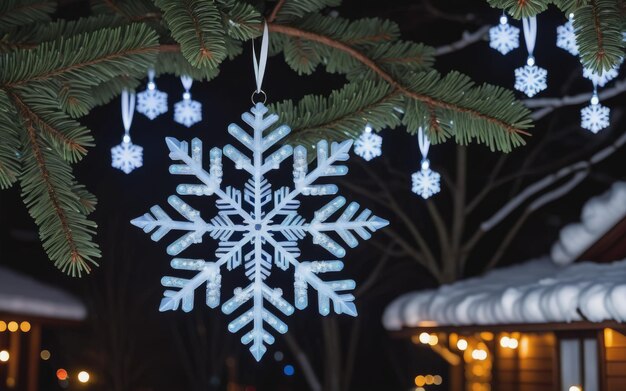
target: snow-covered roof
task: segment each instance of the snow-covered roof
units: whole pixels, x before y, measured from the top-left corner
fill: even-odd
[[[551,257],[553,261],[559,264],[568,264],[579,258],[586,250],[603,236],[626,216],[626,182],[615,182],[608,191],[601,195],[590,199],[583,207],[581,215],[581,221],[577,223],[567,225],[561,231],[559,235],[559,239],[553,246],[551,250]]]
[[[530,323],[567,322],[586,320],[593,322],[601,322],[607,320],[626,321],[626,260],[604,264],[584,262],[561,266],[555,264],[546,257],[513,266],[494,270],[483,276],[465,280],[433,290],[409,293],[398,298],[387,307],[383,316],[384,327],[390,330],[397,330],[403,327],[416,327],[424,324],[444,326],[511,324]]]
[[[83,303],[71,295],[56,288],[42,283],[16,272],[0,266],[0,313],[33,316],[40,318],[80,321],[86,318],[87,312]]]

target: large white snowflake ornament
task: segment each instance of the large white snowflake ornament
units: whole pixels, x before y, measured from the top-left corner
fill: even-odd
[[[614,68],[598,73],[588,68],[583,67],[583,76],[591,81],[596,85],[600,87],[604,87],[608,83],[617,77],[619,73],[619,69],[621,65],[621,62],[614,67]]]
[[[534,59],[530,58],[526,66],[515,69],[515,83],[514,88],[524,93],[529,97],[533,96],[547,88],[547,71],[540,67],[534,65]]]
[[[169,196],[168,203],[184,218],[179,221],[172,219],[158,206],[151,207],[151,212],[132,220],[133,224],[152,234],[152,240],[157,241],[173,230],[184,233],[166,248],[169,255],[176,256],[193,244],[201,243],[205,234],[219,242],[212,259],[173,258],[171,268],[187,271],[191,278],[164,277],[161,284],[166,287],[159,311],[175,310],[180,307],[186,312],[193,310],[195,290],[206,285],[206,305],[212,308],[219,306],[221,299],[221,273],[239,268],[250,282],[247,286],[235,289],[233,295],[221,305],[224,314],[239,314],[227,327],[233,334],[244,328],[249,329],[240,340],[248,346],[256,360],[260,360],[274,339],[266,324],[282,335],[287,331],[287,325],[275,315],[272,307],[288,317],[295,309],[283,296],[282,289],[271,287],[267,281],[274,266],[286,272],[291,267],[294,273],[294,307],[303,310],[308,304],[307,290],[311,286],[317,293],[319,314],[327,315],[333,307],[335,313],[356,316],[357,312],[350,291],[356,286],[353,280],[327,281],[320,278],[320,274],[340,271],[344,265],[339,259],[347,253],[338,238],[351,248],[358,245],[357,235],[366,240],[371,237],[371,233],[387,225],[388,221],[373,215],[367,208],[357,215],[359,204],[352,202],[343,210],[347,200],[339,195],[315,212],[311,221],[298,214],[300,196],[335,195],[339,190],[334,184],[317,184],[319,179],[347,174],[347,167],[335,164],[347,160],[352,141],[331,144],[321,140],[317,145],[317,166],[310,171],[306,148],[283,146],[265,157],[266,152],[290,132],[290,127],[282,125],[263,135],[279,118],[274,114],[266,115],[268,108],[258,102],[249,112],[242,115],[242,120],[254,130],[251,135],[234,123],[228,127],[229,133],[251,151],[251,157],[232,145],[211,149],[209,170],[204,170],[202,142],[194,137],[191,144],[171,138],[166,139],[172,161],[179,162],[170,166],[170,173],[197,179],[199,183],[177,185],[176,192],[182,196],[216,196],[217,215],[208,221],[176,195]],[[245,184],[243,191],[230,186],[222,186],[222,154],[233,161],[236,168],[246,171],[251,177]],[[293,187],[284,186],[274,190],[264,175],[277,168],[290,155],[294,155],[293,174]],[[332,254],[331,260],[302,260],[298,245],[309,234],[313,242]],[[341,209],[344,211],[334,221],[330,218]]]
[[[440,192],[440,174],[430,169],[430,164],[428,159],[424,159],[421,164],[421,170],[412,174],[412,191],[416,194],[426,199]]]
[[[507,17],[503,15],[500,20],[501,23],[489,29],[489,35],[490,47],[498,51],[502,54],[505,55],[511,51],[519,47],[519,43],[520,29],[509,24]]]
[[[202,121],[202,106],[200,102],[191,99],[190,93],[186,92],[183,96],[183,100],[178,102],[174,106],[174,118],[175,122],[179,123],[189,128],[198,122]]]
[[[355,142],[354,146],[354,150],[355,154],[361,157],[367,161],[369,161],[374,158],[380,156],[382,152],[381,148],[382,146],[382,137],[372,132],[372,128],[368,125],[365,130],[359,137]]]
[[[153,120],[158,116],[167,112],[168,110],[167,93],[158,90],[154,82],[150,81],[147,86],[147,89],[137,94],[137,103],[136,108],[137,112],[142,113],[151,120]]]
[[[578,43],[577,45],[575,31],[573,24],[573,20],[571,17],[570,20],[564,24],[557,27],[557,39],[556,43],[557,47],[567,51],[571,54],[575,56],[579,55]]]
[[[610,109],[596,102],[597,103],[592,102],[590,105],[586,107],[581,110],[581,127],[590,131],[596,133],[603,129],[607,128],[610,124]]]
[[[118,145],[111,148],[112,167],[120,170],[127,174],[131,172],[135,169],[141,167],[143,163],[142,154],[143,156],[143,148],[140,146],[132,143],[129,136],[125,134],[123,141]]]

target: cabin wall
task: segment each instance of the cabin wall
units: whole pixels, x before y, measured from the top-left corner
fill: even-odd
[[[605,391],[622,391],[626,390],[626,335],[612,329],[605,329],[602,336],[605,348],[604,353],[604,361],[601,369],[604,373]]]
[[[494,351],[495,357],[494,362],[492,391],[553,391],[558,389],[558,374],[555,369],[558,368],[558,356],[556,352],[556,338],[551,332],[542,334],[519,334],[519,346],[515,349],[501,346],[498,341],[509,334],[499,334],[494,344]]]

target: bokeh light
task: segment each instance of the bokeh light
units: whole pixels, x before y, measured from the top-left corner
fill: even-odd
[[[20,330],[23,332],[29,332],[31,329],[31,324],[29,322],[25,321],[20,323]]]
[[[7,362],[9,360],[10,356],[9,352],[5,350],[1,350],[3,351],[0,351],[0,362]]]
[[[8,323],[7,327],[10,332],[15,332],[17,331],[19,327],[17,322],[13,321],[12,321]]]
[[[68,376],[68,374],[66,370],[62,368],[61,368],[56,371],[56,375],[59,380],[64,381],[62,380],[67,380]]]
[[[86,371],[80,371],[77,376],[79,381],[82,383],[87,383],[90,379],[90,374]]]
[[[51,353],[47,350],[42,350],[40,354],[41,359],[45,361],[50,359],[51,355]]]
[[[295,370],[293,366],[291,365],[285,365],[283,369],[284,374],[287,376],[293,376],[295,372]]]

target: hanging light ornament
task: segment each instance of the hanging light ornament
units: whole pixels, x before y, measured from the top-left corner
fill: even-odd
[[[146,90],[143,91],[137,94],[137,103],[136,110],[150,119],[153,120],[158,116],[167,112],[168,110],[167,93],[158,90],[154,81],[155,73],[154,69],[148,69],[148,81]]]
[[[429,150],[430,142],[422,127],[419,127],[418,132],[418,144],[422,157],[420,170],[412,174],[412,191],[425,199],[427,199],[433,195],[440,192],[440,174],[434,171],[430,167],[430,163],[427,157]]]
[[[364,160],[369,161],[374,158],[380,156],[382,152],[381,150],[382,144],[382,137],[374,133],[372,129],[371,125],[367,124],[363,132],[360,136],[355,142],[354,150],[355,154],[363,158]]]
[[[523,25],[525,43],[528,51],[528,56],[526,65],[515,70],[515,83],[514,88],[524,93],[529,97],[533,96],[547,88],[547,71],[535,64],[535,59],[533,55],[537,33],[537,21],[535,16],[522,19]]]
[[[557,39],[556,43],[557,47],[567,51],[574,56],[578,56],[579,50],[576,40],[575,30],[573,24],[574,18],[574,14],[570,12],[568,20],[565,24],[557,27]]]
[[[174,106],[174,118],[175,122],[179,123],[189,128],[193,125],[202,120],[202,106],[200,102],[191,99],[191,95],[190,90],[194,80],[189,76],[183,75],[180,79],[185,91],[183,94],[183,100],[178,102]]]
[[[600,104],[599,96],[598,95],[596,82],[594,81],[594,88],[591,100],[590,101],[590,105],[582,109],[581,110],[581,126],[585,129],[589,130],[595,134],[601,130],[607,128],[610,124],[610,109]]]
[[[507,23],[509,18],[503,13],[500,19],[500,23],[497,25],[489,29],[490,47],[505,55],[511,51],[519,47],[519,41],[520,29]]]
[[[619,69],[623,61],[623,58],[620,62],[611,69],[602,71],[600,73],[596,72],[591,69],[583,67],[583,77],[584,77],[592,81],[596,85],[600,87],[604,87],[608,83],[617,77],[619,73]]]
[[[130,135],[130,129],[133,117],[135,105],[135,93],[124,89],[121,95],[121,104],[123,125],[125,130],[124,135],[122,139],[122,143],[111,148],[112,167],[119,169],[128,174],[136,168],[142,167],[142,158],[143,148],[132,143]]]

